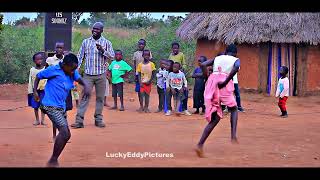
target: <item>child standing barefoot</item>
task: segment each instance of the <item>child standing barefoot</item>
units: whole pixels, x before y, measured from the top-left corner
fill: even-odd
[[[198,66],[194,71],[192,77],[193,78],[195,78],[195,82],[193,90],[193,107],[197,109],[196,110],[194,113],[194,114],[198,114],[203,115],[205,111],[204,101],[204,97],[205,81],[205,77],[200,67],[201,63],[205,62],[208,59],[204,56],[200,56],[200,57],[198,61]],[[202,108],[202,112],[200,114],[200,108]]]
[[[179,110],[180,104],[181,106],[182,101],[185,97],[184,96],[184,90],[187,89],[187,81],[184,74],[180,69],[181,68],[180,63],[176,62],[173,65],[173,72],[170,72],[167,79],[167,90],[169,99],[171,99],[172,95],[174,98],[175,112],[178,116],[181,114]]]
[[[279,97],[279,100],[278,105],[282,113],[279,117],[286,118],[288,117],[288,115],[286,107],[286,102],[288,98],[289,94],[289,79],[286,77],[288,72],[288,68],[285,66],[281,66],[280,70],[279,72],[281,77],[280,78],[278,84],[276,93],[276,97]]]
[[[146,41],[144,39],[140,39],[138,42],[138,50],[134,53],[133,57],[133,61],[135,73],[135,78],[136,84],[135,91],[137,92],[140,105],[140,108],[136,111],[140,112],[143,111],[143,103],[141,94],[140,90],[140,86],[138,74],[137,69],[138,64],[142,63],[144,60],[143,56],[143,52],[145,48],[146,44]],[[150,59],[152,59],[152,54],[150,50]]]
[[[140,107],[139,112],[151,113],[150,112],[149,108],[150,92],[151,94],[152,80],[153,80],[155,76],[156,70],[154,63],[150,61],[150,51],[148,50],[144,50],[143,52],[143,56],[144,60],[142,63],[138,64],[137,68],[139,84],[140,84],[140,89],[142,104],[143,106],[143,100],[145,100],[145,104],[143,108],[141,109]]]
[[[116,52],[115,50],[115,60],[113,61],[109,67],[109,71],[111,71],[112,89],[112,95],[114,99],[114,105],[111,109],[115,110],[116,108],[117,110],[117,98],[119,95],[121,104],[120,108],[120,111],[124,111],[123,93],[123,89],[124,79],[122,79],[128,75],[128,74],[132,69],[123,59],[123,55],[121,50],[117,50]]]
[[[36,119],[34,123],[32,124],[36,126],[41,124],[45,126],[44,119],[45,114],[42,111],[41,114],[41,123],[39,120],[39,110],[40,104],[44,95],[44,90],[46,82],[46,80],[42,80],[40,81],[37,89],[37,93],[38,93],[40,97],[40,101],[38,103],[33,97],[33,93],[34,83],[37,74],[45,69],[45,68],[42,63],[43,61],[43,57],[41,52],[39,52],[33,55],[33,62],[35,63],[35,67],[32,67],[30,70],[28,88],[28,105],[34,109],[35,117]]]

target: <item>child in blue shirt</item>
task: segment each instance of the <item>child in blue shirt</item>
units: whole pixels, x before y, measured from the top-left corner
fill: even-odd
[[[196,67],[193,73],[192,78],[195,78],[195,82],[193,90],[193,108],[196,108],[196,111],[192,114],[198,114],[203,115],[205,112],[204,99],[205,81],[205,77],[201,68],[201,63],[205,62],[208,59],[204,56],[200,56],[198,60],[198,67]],[[202,112],[200,112],[200,108],[202,108]]]
[[[40,108],[49,118],[52,122],[53,126],[57,128],[59,132],[55,140],[54,144],[53,153],[47,165],[50,166],[59,166],[58,162],[58,158],[60,155],[71,136],[66,117],[66,104],[65,102],[69,92],[74,86],[74,81],[77,81],[80,85],[84,86],[84,98],[88,97],[90,93],[89,87],[86,84],[82,79],[78,71],[76,70],[78,66],[78,60],[76,55],[70,53],[64,57],[63,62],[61,62],[57,65],[51,66],[37,74],[34,84],[34,98],[36,101],[40,101],[37,91],[38,84],[41,79],[47,79],[47,83],[45,89],[45,94],[41,104]]]

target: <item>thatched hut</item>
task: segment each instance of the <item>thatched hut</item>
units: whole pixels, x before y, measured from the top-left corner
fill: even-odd
[[[290,71],[288,75],[290,80],[291,95],[297,95],[302,96],[320,94],[320,54],[320,13],[191,13],[177,30],[177,36],[186,41],[197,40],[196,58],[201,55],[205,55],[209,58],[214,58],[218,53],[223,51],[226,45],[232,43],[238,44],[238,56],[241,61],[241,68],[238,74],[240,88],[260,92],[264,92],[270,95],[274,95],[278,79],[278,71],[280,66],[284,65],[288,66]]]

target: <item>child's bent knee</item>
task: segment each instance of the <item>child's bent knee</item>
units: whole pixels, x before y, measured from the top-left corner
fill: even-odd
[[[71,138],[71,133],[68,131],[62,134],[64,139],[67,141]]]
[[[64,126],[59,128],[59,134],[60,132],[64,140],[66,140],[66,141],[70,139],[71,138],[71,134],[69,129],[68,126]]]

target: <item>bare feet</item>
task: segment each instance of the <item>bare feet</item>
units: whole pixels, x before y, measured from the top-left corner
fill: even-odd
[[[179,117],[179,115],[180,117],[182,113],[180,112],[175,112],[175,115]]]
[[[106,107],[111,107],[106,103],[104,103],[105,108]]]
[[[196,153],[199,158],[204,158],[203,148],[198,146],[194,149]]]
[[[41,125],[47,126],[46,122],[45,124],[44,122],[45,121],[41,121]]]
[[[200,112],[199,116],[200,115],[204,115],[206,113],[204,112]]]
[[[146,113],[151,113],[149,109],[147,108],[143,111]]]
[[[231,141],[232,144],[239,144],[239,142],[238,142],[237,138],[232,138]]]
[[[33,124],[35,126],[40,125],[40,121],[36,120],[35,121]]]
[[[54,168],[59,167],[59,165],[58,161],[49,160],[47,163],[47,167],[51,167]]]
[[[196,111],[191,114],[199,114],[199,111]]]

